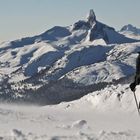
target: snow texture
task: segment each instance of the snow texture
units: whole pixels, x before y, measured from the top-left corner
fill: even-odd
[[[135,140],[139,140],[140,138],[139,130],[140,128],[139,116],[138,116],[134,100],[133,94],[128,87],[127,83],[126,85],[110,86],[102,90],[97,91],[90,94],[78,100],[53,106],[46,106],[42,107],[32,106],[8,105],[0,104],[0,138],[3,140],[12,140],[10,139],[19,140],[47,140],[45,139],[52,140],[89,140],[93,139],[100,140],[118,140],[125,139],[130,140],[134,139]],[[136,95],[140,91],[140,87],[137,87]]]

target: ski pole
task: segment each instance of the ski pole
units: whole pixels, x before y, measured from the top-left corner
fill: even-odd
[[[135,91],[132,93],[134,93],[135,103],[136,101],[137,110],[140,117],[140,112],[137,99],[136,96]]]

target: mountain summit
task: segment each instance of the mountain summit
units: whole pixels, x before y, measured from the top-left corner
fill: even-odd
[[[96,16],[93,10],[94,9],[91,9],[87,17],[88,22],[91,26],[96,23]]]
[[[72,30],[72,31],[79,30],[87,30],[88,34],[87,32],[86,40],[92,42],[96,40],[101,39],[107,44],[109,44],[120,43],[118,44],[129,42],[129,43],[135,41],[133,40],[128,38],[122,35],[117,32],[116,32],[114,28],[102,23],[98,21],[96,17],[95,12],[91,9],[89,12],[89,13],[86,20],[79,20],[78,22],[74,23]]]

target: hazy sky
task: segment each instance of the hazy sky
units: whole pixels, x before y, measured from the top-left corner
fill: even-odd
[[[130,23],[138,27],[140,27],[140,0],[0,0],[0,41],[9,40],[19,38],[26,36],[30,36],[32,35],[39,34],[54,26],[54,25],[58,25],[65,26],[73,24],[76,21],[85,18],[89,10],[90,9],[94,9],[97,19],[101,21],[102,22],[114,27],[118,30],[119,29],[124,25]]]

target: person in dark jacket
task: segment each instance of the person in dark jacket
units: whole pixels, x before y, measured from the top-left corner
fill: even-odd
[[[136,73],[135,77],[134,82],[130,84],[130,89],[134,92],[137,84],[138,86],[140,83],[140,52],[137,53],[139,54],[136,60]]]

